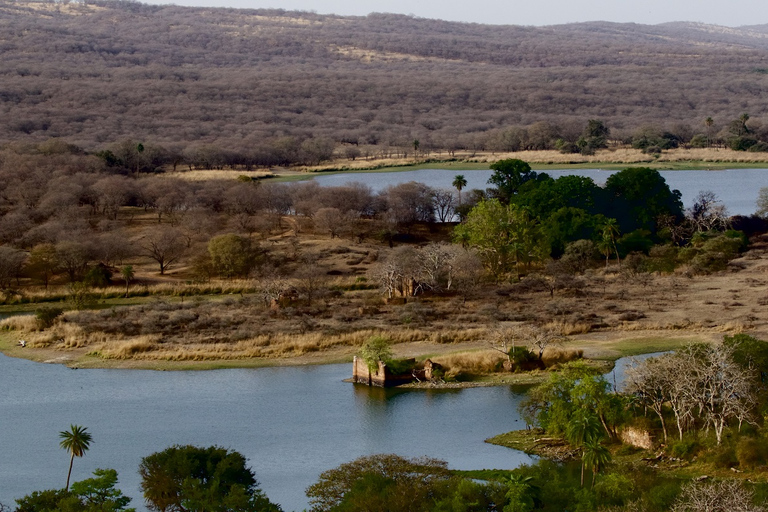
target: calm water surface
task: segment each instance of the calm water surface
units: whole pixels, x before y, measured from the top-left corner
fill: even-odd
[[[755,212],[758,194],[761,187],[768,187],[768,169],[739,169],[716,171],[660,171],[670,188],[680,190],[685,207],[690,207],[700,191],[713,191],[727,207],[731,215],[749,215]],[[492,174],[491,170],[455,170],[426,169],[414,171],[363,173],[344,173],[321,176],[314,178],[320,184],[330,186],[340,185],[353,181],[365,183],[375,190],[381,190],[390,185],[412,181],[418,181],[433,187],[444,188],[452,188],[453,178],[458,174],[464,175],[468,183],[465,190],[488,188],[487,181]],[[592,169],[581,169],[577,170],[542,170],[555,179],[564,175],[576,175],[590,177],[599,185],[604,184],[607,178],[616,171],[611,171]]]
[[[351,365],[179,372],[124,370],[72,370],[60,365],[35,363],[0,355],[0,502],[8,504],[34,490],[64,487],[69,459],[58,446],[58,432],[73,424],[86,425],[95,438],[88,454],[74,463],[73,480],[87,478],[95,468],[114,468],[119,472],[120,487],[142,510],[137,469],[142,457],[174,444],[219,445],[244,453],[269,497],[288,510],[300,510],[307,506],[304,490],[324,471],[363,455],[391,452],[406,456],[426,455],[447,460],[453,469],[512,468],[531,460],[524,453],[483,443],[484,439],[523,426],[516,409],[523,395],[510,387],[431,391],[370,389],[342,382],[350,373]]]

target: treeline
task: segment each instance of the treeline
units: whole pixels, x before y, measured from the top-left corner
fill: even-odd
[[[109,141],[131,139],[181,152],[204,152],[210,147],[240,155],[255,155],[259,165],[311,162],[326,151],[328,141],[351,148],[351,157],[419,151],[497,150],[553,144],[559,138],[575,144],[588,119],[602,119],[616,140],[632,139],[634,132],[648,125],[686,141],[698,134],[711,140],[742,113],[765,113],[765,38],[757,29],[718,31],[694,24],[648,26],[597,23],[535,28],[454,23],[383,14],[355,17],[323,16],[312,13],[275,10],[212,9],[146,5],[135,2],[31,3],[0,2],[3,60],[0,64],[0,110],[8,121],[0,129],[0,140],[64,138],[93,152]],[[749,126],[757,132],[764,122],[753,118]]]
[[[752,234],[765,230],[765,220],[759,217],[730,217],[713,192],[701,192],[691,208],[684,210],[679,191],[671,190],[658,172],[648,168],[629,168],[609,176],[604,187],[597,186],[591,178],[565,175],[557,179],[532,171],[527,163],[517,159],[507,159],[491,164],[494,172],[489,180],[491,187],[485,191],[475,190],[468,194],[459,212],[463,214],[463,222],[453,231],[454,242],[476,249],[487,270],[498,279],[520,276],[546,264],[551,274],[580,274],[602,256],[606,265],[614,258],[620,267],[623,261],[632,271],[671,272],[681,265],[686,265],[691,273],[706,273],[724,269],[730,260],[747,248],[748,238],[742,229]]]
[[[765,231],[765,220],[755,216],[730,218],[713,192],[701,194],[692,208],[684,212],[678,191],[671,191],[657,171],[642,168],[628,169],[611,176],[602,188],[586,177],[566,176],[555,180],[518,160],[504,160],[491,165],[495,170],[487,190],[462,190],[465,182],[458,175],[453,189],[436,189],[412,181],[376,192],[358,183],[337,187],[322,187],[314,182],[284,184],[243,180],[192,181],[141,172],[156,153],[153,148],[132,144],[115,145],[108,158],[89,154],[56,140],[0,153],[0,178],[5,185],[0,198],[0,287],[16,289],[25,277],[46,287],[51,282],[80,282],[103,287],[126,262],[153,262],[160,274],[181,266],[195,279],[248,277],[260,269],[280,266],[283,259],[263,242],[274,233],[312,231],[332,238],[343,237],[358,243],[367,240],[393,247],[395,243],[427,241],[418,233],[419,226],[435,233],[432,241],[450,238],[439,226],[462,220],[452,236],[455,243],[474,248],[487,269],[497,280],[513,272],[516,276],[549,263],[552,272],[578,272],[612,258],[638,269],[668,271],[687,263],[694,273],[720,270],[747,245],[746,235],[731,228],[754,233]],[[385,259],[382,263],[399,267],[399,277],[381,278],[389,296],[396,290],[446,289],[476,274],[474,259],[448,247],[434,247]],[[130,272],[122,277],[127,282],[134,278]],[[462,276],[457,270],[457,261],[462,261]]]
[[[214,277],[247,277],[261,266],[280,266],[282,260],[263,242],[274,233],[312,231],[332,238],[342,236],[357,242],[371,240],[389,244],[412,239],[415,225],[451,222],[457,200],[451,190],[436,190],[419,183],[405,183],[374,193],[369,187],[356,183],[338,187],[322,187],[314,182],[290,184],[263,183],[249,179],[196,181],[131,172],[132,164],[117,168],[104,159],[55,142],[35,146],[27,153],[7,151],[0,154],[0,179],[5,184],[0,197],[0,288],[15,288],[26,278],[45,286],[55,279],[101,286],[109,283],[113,274],[128,261],[153,261],[160,274],[180,266],[191,266],[194,277],[205,280]],[[149,148],[140,153],[130,146],[134,156],[145,155]]]

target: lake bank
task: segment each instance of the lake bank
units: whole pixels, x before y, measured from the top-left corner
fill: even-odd
[[[455,156],[443,155],[406,158],[384,158],[350,161],[341,159],[321,165],[296,168],[277,168],[253,174],[261,180],[265,172],[273,173],[269,181],[293,181],[309,179],[313,176],[340,173],[361,173],[400,172],[426,169],[467,170],[487,170],[490,164],[501,159],[516,158],[528,162],[534,170],[549,170],[560,169],[569,170],[588,169],[621,170],[627,167],[648,167],[658,170],[718,170],[752,168],[768,168],[768,153],[754,153],[735,151],[723,148],[678,149],[668,150],[656,157],[631,148],[597,150],[596,155],[562,154],[556,151],[530,151],[503,153],[477,152],[458,152]]]

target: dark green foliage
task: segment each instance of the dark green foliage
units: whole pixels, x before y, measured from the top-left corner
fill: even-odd
[[[369,510],[414,512],[429,509],[432,504],[431,498],[451,476],[445,462],[428,458],[407,459],[396,455],[373,455],[358,459],[322,473],[318,481],[307,489],[306,493],[310,500],[312,512],[329,512],[333,510]]]
[[[760,381],[764,383],[768,382],[768,342],[763,341],[747,334],[736,334],[732,336],[725,335],[723,341],[724,345],[734,347],[733,358],[735,362],[748,371],[754,372]]]
[[[581,136],[576,143],[581,153],[587,155],[593,155],[597,149],[607,147],[607,142],[610,131],[608,127],[600,120],[590,119],[583,131]]]
[[[99,263],[99,264],[89,269],[84,276],[83,281],[86,285],[94,287],[103,287],[107,286],[111,283],[112,273],[110,269],[106,265]]]
[[[645,229],[653,235],[657,231],[656,220],[662,215],[668,215],[681,220],[683,216],[683,208],[680,191],[670,190],[664,178],[655,170],[648,168],[629,168],[610,176],[606,182],[606,191],[610,194],[612,203],[609,211],[605,216],[617,219],[622,233],[627,233],[640,229]]]
[[[245,459],[240,453],[215,446],[205,448],[177,445],[143,458],[138,470],[142,478],[141,487],[149,509],[158,511],[175,510],[199,510],[224,511],[233,510],[247,512],[276,512],[281,509],[269,501],[259,488],[253,472],[246,465]]]
[[[537,179],[538,174],[532,170],[528,163],[518,159],[508,159],[497,161],[489,166],[494,172],[487,182],[496,187],[494,191],[495,196],[503,202],[508,203],[512,198],[526,182]]]
[[[71,493],[63,489],[53,490],[36,491],[22,498],[16,500],[17,506],[16,512],[52,512],[60,509],[60,503],[71,496]]]
[[[654,242],[651,237],[651,233],[647,230],[643,229],[639,229],[626,234],[619,238],[618,243],[621,253],[626,254],[637,252],[644,254],[648,254],[653,246]]]
[[[415,366],[415,359],[391,359],[386,361],[387,367],[393,375],[397,375],[408,374],[410,375]]]
[[[43,307],[45,308],[40,308],[35,311],[35,315],[38,322],[38,328],[43,329],[51,327],[56,319],[63,314],[63,308],[47,307]]]
[[[259,262],[260,254],[258,246],[253,243],[250,238],[231,233],[213,237],[208,244],[208,251],[213,270],[222,277],[229,278],[239,277],[243,278],[247,277]]]
[[[675,440],[671,442],[669,449],[670,453],[675,457],[687,459],[689,460],[697,454],[702,448],[700,441],[694,436],[687,436],[680,440]]]
[[[548,380],[532,389],[525,400],[520,405],[521,414],[528,424],[536,424],[552,435],[561,435],[566,433],[577,411],[584,410],[593,412],[599,421],[600,428],[604,435],[613,438],[616,434],[616,427],[624,421],[625,403],[621,396],[610,392],[611,386],[602,375],[595,375],[595,370],[587,366],[582,362],[571,362],[561,371],[550,376]]]
[[[731,230],[724,232],[698,232],[692,238],[689,246],[680,251],[681,260],[689,263],[695,272],[702,273],[709,273],[724,270],[730,260],[734,258],[748,246],[748,239],[742,232]]]
[[[97,469],[94,473],[94,477],[78,482],[73,483],[69,492],[64,489],[56,490],[36,491],[29,495],[17,500],[17,512],[116,512],[122,511],[133,512],[134,508],[126,508],[132,499],[124,495],[117,487],[117,472],[112,469]]]

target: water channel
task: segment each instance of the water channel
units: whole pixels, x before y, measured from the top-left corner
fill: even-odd
[[[446,460],[456,469],[512,468],[531,460],[524,453],[483,443],[486,438],[523,426],[516,410],[523,391],[508,387],[478,388],[458,390],[393,390],[371,389],[342,382],[350,375],[351,365],[222,370],[199,372],[170,372],[127,370],[73,370],[61,365],[38,363],[0,356],[0,502],[13,505],[13,500],[36,490],[64,487],[69,458],[58,446],[58,432],[74,424],[87,426],[94,438],[91,450],[74,464],[73,480],[87,478],[95,468],[115,468],[119,474],[119,487],[134,500],[133,505],[143,510],[137,470],[142,457],[175,444],[218,445],[244,453],[269,497],[288,511],[307,507],[304,491],[324,471],[363,455],[392,452],[405,456],[426,455]]]
[[[676,171],[660,171],[670,188],[679,190],[682,194],[683,203],[687,208],[692,205],[696,196],[702,191],[713,191],[726,206],[731,215],[749,215],[755,212],[758,194],[761,187],[768,187],[768,169],[735,169],[716,171],[688,170]],[[464,175],[468,183],[464,190],[488,188],[487,181],[492,174],[491,170],[463,170],[422,169],[424,170],[396,172],[341,173],[318,176],[314,178],[320,185],[335,186],[354,181],[360,182],[370,186],[375,191],[382,190],[388,186],[411,181],[421,182],[436,188],[452,188],[451,184],[455,176],[459,174]],[[603,185],[608,177],[617,171],[590,169],[576,169],[572,170],[542,170],[555,179],[564,175],[576,175],[590,177],[597,185]]]

